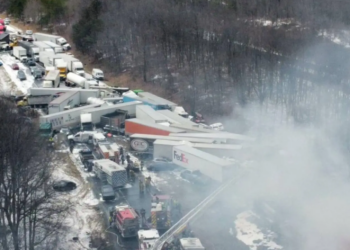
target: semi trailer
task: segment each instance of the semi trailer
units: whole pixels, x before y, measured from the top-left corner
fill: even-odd
[[[67,74],[67,77],[65,81],[65,85],[68,86],[73,86],[80,87],[85,89],[89,89],[89,84],[84,77],[81,76],[71,72]]]
[[[50,70],[46,75],[44,79],[43,84],[42,83],[43,88],[58,88],[60,84],[60,72],[57,70]]]
[[[28,58],[27,57],[27,53],[26,49],[20,46],[17,46],[13,48],[13,56],[19,60],[23,63],[27,62]]]
[[[54,50],[55,54],[58,54],[63,53],[63,50],[61,46],[57,44],[50,41],[45,41],[43,42],[49,46]]]
[[[27,41],[20,41],[18,42],[19,46],[20,46],[26,49],[27,53],[27,56],[33,58],[37,61],[39,61],[39,48],[32,43]]]
[[[33,34],[35,41],[49,41],[59,45],[66,51],[70,50],[71,48],[70,44],[62,37],[54,35],[42,33],[35,33]]]

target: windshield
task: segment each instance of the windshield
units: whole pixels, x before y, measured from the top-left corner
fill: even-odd
[[[83,68],[76,68],[76,70],[81,71],[83,71]]]

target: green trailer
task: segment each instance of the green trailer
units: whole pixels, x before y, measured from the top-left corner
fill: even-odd
[[[133,90],[134,93],[138,95],[139,93],[144,92],[143,90],[139,89],[135,90]]]

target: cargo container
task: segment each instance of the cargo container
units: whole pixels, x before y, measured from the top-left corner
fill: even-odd
[[[219,182],[222,182],[233,177],[235,172],[239,169],[230,162],[202,151],[186,145],[182,145],[178,146],[173,146],[173,153],[172,157],[173,163],[192,171],[199,170],[203,174]]]
[[[81,125],[80,130],[83,131],[93,131],[94,126],[93,126],[91,114],[81,114],[80,117]]]
[[[162,140],[155,140],[153,144],[153,158],[163,158],[172,159],[173,149],[174,146],[186,145],[191,146],[191,143],[187,141],[180,141]]]
[[[143,134],[164,135],[168,135],[171,133],[183,133],[186,131],[178,129],[165,126],[150,122],[143,121],[135,118],[136,119],[132,119],[126,120],[125,125],[125,134],[127,135],[136,134],[134,133]]]
[[[95,160],[94,163],[93,170],[101,181],[102,183],[106,182],[112,186],[114,188],[122,187],[127,184],[127,174],[125,168],[114,162],[108,159],[102,159],[100,160]]]
[[[198,143],[194,143],[193,142],[192,147],[216,156],[221,157],[225,156],[237,158],[242,151],[243,147],[242,145],[228,144],[214,144]]]
[[[43,116],[40,117],[40,123],[51,123],[53,127],[53,129],[59,129],[63,127],[78,126],[80,125],[80,116],[86,108],[87,109],[92,108],[100,105],[93,105],[89,105],[81,107],[68,110],[54,114]]]
[[[42,52],[46,51],[54,53],[54,50],[49,46],[43,42],[41,41],[33,41],[33,44],[39,48],[40,52]]]
[[[66,51],[70,50],[71,48],[70,44],[62,37],[54,35],[42,33],[35,33],[33,34],[35,41],[49,41],[59,45]]]
[[[93,97],[99,97],[99,90],[83,89],[73,88],[30,88],[29,91],[30,94],[39,96],[40,95],[53,95],[62,92],[79,92],[80,96],[80,102],[83,104],[87,103],[88,98]],[[96,107],[100,105],[98,105],[93,106]]]
[[[59,70],[50,70],[46,75],[43,82],[43,87],[50,88],[58,88],[60,84],[60,74]]]
[[[185,135],[188,137],[208,139],[214,139],[216,142],[221,143],[242,141],[250,142],[255,141],[255,139],[251,137],[243,135],[226,132],[222,132],[224,133],[195,133],[177,134],[179,133],[170,134],[170,136],[181,137]]]
[[[185,141],[195,143],[193,142],[204,143],[214,143],[215,140],[211,139],[206,139],[194,138],[184,137],[164,136],[160,135],[138,134],[134,134],[130,136],[130,150],[142,153],[146,153],[153,154],[153,145],[156,140],[178,141]]]
[[[136,108],[136,118],[145,121],[153,122],[155,123],[167,126],[171,125],[170,124],[166,118],[166,117],[159,113],[149,106],[143,105],[138,105]]]
[[[67,92],[62,94],[51,102],[48,107],[49,109],[49,114],[53,114],[67,110],[71,109],[76,106],[80,104],[80,98],[79,92],[75,91],[77,92]]]
[[[27,53],[27,56],[32,58],[36,60],[37,61],[39,61],[39,48],[32,43],[27,41],[18,41],[18,45],[26,49]]]
[[[138,97],[139,96],[146,100],[154,102],[160,105],[165,105],[169,106],[171,110],[172,110],[179,105],[163,98],[155,95],[151,93],[147,92],[142,92],[138,93]]]
[[[116,143],[104,142],[99,142],[98,145],[97,149],[98,151],[104,159],[108,159],[113,160],[113,161],[118,163],[119,161],[119,147]]]
[[[118,111],[125,112],[126,112],[128,116],[135,116],[136,111],[136,107],[142,103],[140,102],[131,102],[127,103],[122,103],[109,106],[104,106],[96,108],[85,110],[85,113],[90,113],[92,116],[92,123],[96,124],[100,123],[101,119],[102,116],[113,113]]]
[[[170,123],[174,124],[178,124],[194,126],[197,125],[197,124],[193,122],[189,119],[185,118],[181,116],[176,113],[169,110],[158,110],[156,111],[167,117],[170,122]]]
[[[27,62],[28,58],[27,57],[27,53],[26,49],[20,46],[17,46],[13,48],[13,56],[17,59],[21,61],[23,63]]]
[[[28,105],[33,106],[45,106],[49,104],[52,100],[52,96],[51,95],[35,96],[30,95],[26,97],[28,104]]]
[[[48,41],[42,41],[49,46],[54,50],[55,54],[58,54],[63,53],[63,50],[61,46],[55,43]]]
[[[52,65],[56,67],[60,72],[60,79],[62,80],[66,80],[68,68],[67,67],[67,63],[61,58],[56,57],[52,59]]]

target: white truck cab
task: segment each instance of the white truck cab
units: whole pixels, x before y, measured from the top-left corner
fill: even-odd
[[[101,69],[93,68],[92,73],[92,77],[97,80],[104,80],[104,74],[102,70]]]
[[[141,250],[148,249],[152,249],[155,243],[159,238],[159,234],[158,230],[154,229],[150,229],[148,230],[139,230],[138,233],[138,238],[140,249]]]

